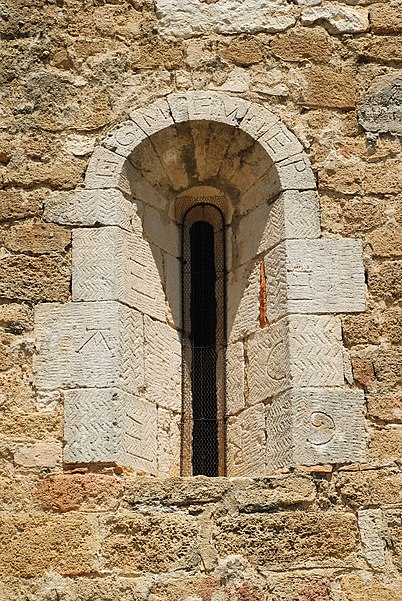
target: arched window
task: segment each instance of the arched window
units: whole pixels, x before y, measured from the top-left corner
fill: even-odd
[[[182,225],[182,276],[183,356],[182,471],[183,475],[199,475],[216,476],[225,474],[225,358],[226,336],[226,301],[225,229],[223,216],[219,208],[207,203],[199,203],[189,209],[185,214]]]

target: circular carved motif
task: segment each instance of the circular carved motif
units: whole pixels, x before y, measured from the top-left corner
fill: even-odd
[[[335,423],[331,416],[323,412],[317,412],[319,411],[311,413],[310,418],[311,431],[307,439],[310,444],[317,445],[324,445],[329,443],[333,439],[335,432]]]

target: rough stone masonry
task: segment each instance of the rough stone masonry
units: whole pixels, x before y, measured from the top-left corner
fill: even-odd
[[[402,3],[398,0],[188,0],[15,0],[1,6],[0,295],[0,601],[133,601],[400,601],[402,586],[402,358],[402,172],[401,159]],[[180,252],[177,199],[187,194],[216,195],[226,211],[228,234],[228,321],[231,325],[227,354],[228,475],[217,478],[180,476],[181,399],[180,298]],[[266,289],[265,319],[259,320],[262,280]]]

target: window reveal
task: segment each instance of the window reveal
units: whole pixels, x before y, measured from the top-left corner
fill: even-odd
[[[183,341],[183,400],[182,423],[182,475],[199,475],[216,476],[225,474],[225,348],[226,344],[225,269],[225,236],[223,215],[217,207],[203,202],[191,207],[184,216],[182,230],[182,254],[183,262],[182,285]]]

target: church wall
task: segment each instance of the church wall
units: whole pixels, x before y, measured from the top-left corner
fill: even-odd
[[[348,0],[335,2],[309,0],[237,3],[233,0],[193,0],[186,2],[139,0],[32,0],[15,0],[2,9],[1,75],[0,220],[0,563],[0,601],[148,600],[207,601],[399,601],[402,587],[402,509],[400,460],[402,455],[402,307],[402,172],[401,168],[402,10],[401,1]],[[351,358],[351,383],[365,393],[368,459],[366,464],[304,467],[259,479],[139,479],[120,467],[63,470],[63,400],[57,392],[36,392],[34,366],[36,351],[33,323],[34,307],[41,303],[71,301],[71,228],[50,223],[44,215],[44,203],[53,194],[62,199],[83,182],[90,155],[112,127],[128,119],[129,113],[173,92],[206,89],[244,98],[271,110],[299,138],[312,164],[318,187],[323,238],[357,237],[363,241],[367,289],[366,311],[342,317],[342,336]],[[234,10],[239,3],[254,17]]]

